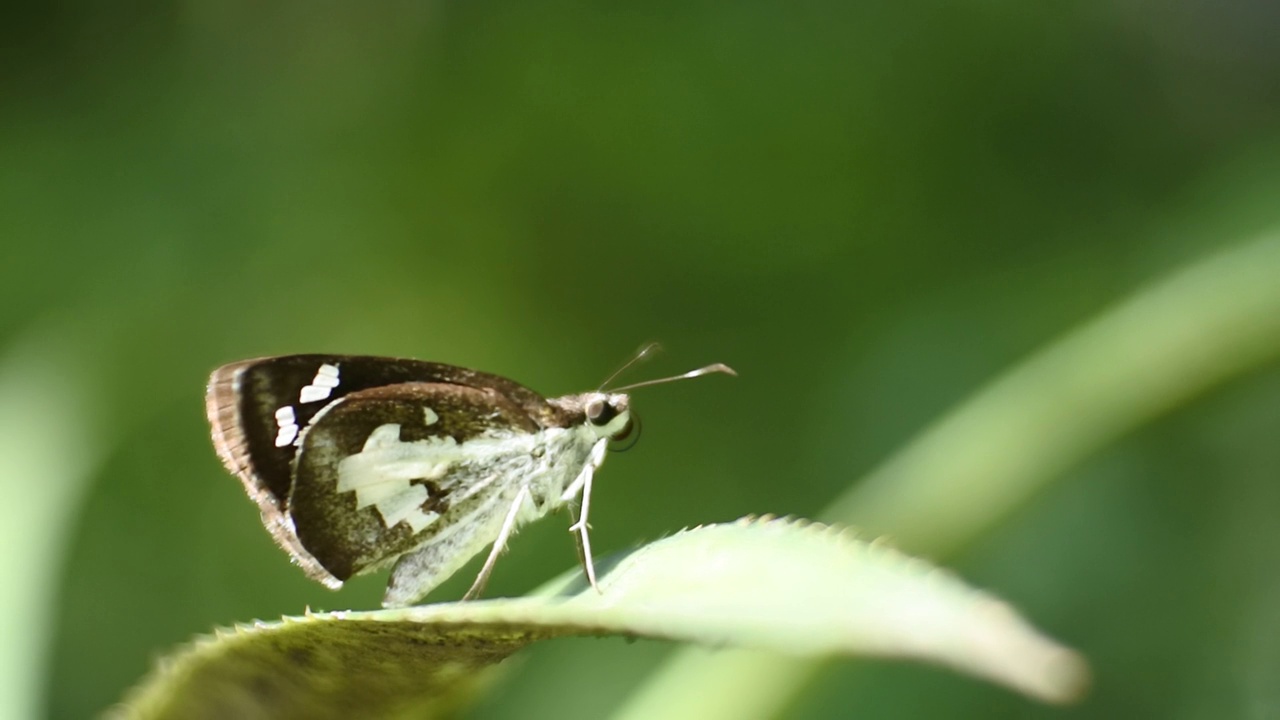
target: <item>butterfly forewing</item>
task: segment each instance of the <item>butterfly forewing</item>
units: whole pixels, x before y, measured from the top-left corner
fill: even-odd
[[[504,495],[512,479],[493,472],[491,452],[519,453],[520,438],[529,438],[540,428],[526,410],[494,390],[442,383],[404,383],[351,393],[316,415],[302,435],[288,505],[301,543],[333,575],[342,581],[357,573],[377,569],[449,529],[466,523],[475,510]]]

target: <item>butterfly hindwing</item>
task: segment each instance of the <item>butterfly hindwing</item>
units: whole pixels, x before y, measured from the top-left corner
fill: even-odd
[[[489,450],[517,455],[521,437],[530,438],[541,428],[525,408],[492,389],[445,383],[417,382],[382,386],[353,392],[335,401],[313,417],[300,436],[288,509],[303,547],[339,581],[381,567],[443,533],[456,532],[502,511],[496,508],[506,493],[509,476],[494,471]]]

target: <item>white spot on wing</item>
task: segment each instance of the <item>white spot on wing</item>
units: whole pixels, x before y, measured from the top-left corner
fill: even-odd
[[[308,385],[303,388],[299,396],[300,403],[308,403],[326,399],[329,395],[332,389],[325,387],[318,387],[314,385]]]
[[[426,425],[429,426],[433,425],[439,421],[439,416],[431,407],[424,407],[424,420]]]
[[[279,429],[275,442],[275,447],[284,447],[293,443],[297,436],[299,429],[295,426],[287,426]]]
[[[326,363],[321,365],[310,384],[302,388],[299,398],[300,403],[308,403],[326,399],[330,396],[332,389],[339,386],[339,371],[338,366]]]
[[[278,432],[275,441],[275,447],[284,447],[294,442],[298,434],[299,429],[296,424],[296,418],[294,410],[291,406],[285,406],[278,409],[275,414],[275,418],[278,428]]]
[[[336,365],[328,364],[322,364],[313,380],[313,384],[318,386],[335,387],[339,386],[339,370]]]

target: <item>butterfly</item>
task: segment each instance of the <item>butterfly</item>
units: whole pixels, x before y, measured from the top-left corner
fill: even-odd
[[[225,365],[212,372],[207,388],[206,409],[216,454],[259,507],[264,527],[309,577],[335,589],[354,576],[392,568],[382,605],[395,608],[419,601],[486,547],[492,547],[465,599],[478,597],[515,528],[581,498],[578,514],[570,529],[578,539],[587,580],[597,586],[587,527],[593,477],[611,441],[626,438],[636,426],[626,389],[713,373],[737,374],[724,364],[713,364],[681,375],[605,390],[548,398],[507,378],[451,365],[407,359],[351,355],[303,354],[259,358]],[[624,366],[623,370],[655,348],[649,345]]]

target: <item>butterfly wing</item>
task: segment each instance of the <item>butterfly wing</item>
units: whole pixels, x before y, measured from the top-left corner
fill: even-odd
[[[403,383],[350,393],[316,415],[301,435],[288,508],[301,544],[330,574],[340,580],[384,567],[404,554],[430,542],[470,533],[485,537],[489,523],[501,519],[512,490],[518,490],[519,473],[505,472],[501,463],[526,463],[540,425],[518,404],[492,389],[441,383]],[[494,538],[476,537],[480,548]],[[460,560],[464,563],[477,548]]]
[[[288,499],[294,480],[294,466],[300,436],[318,414],[353,393],[410,382],[431,383],[475,389],[506,400],[536,425],[547,427],[558,422],[557,413],[538,393],[502,377],[449,365],[412,360],[364,356],[311,354],[282,356],[248,360],[223,366],[211,374],[206,397],[206,408],[216,452],[226,468],[240,479],[248,495],[258,503],[264,524],[275,539],[310,576],[334,588],[342,584],[300,543],[288,514]]]

